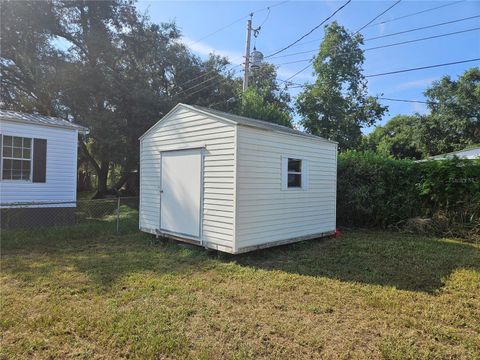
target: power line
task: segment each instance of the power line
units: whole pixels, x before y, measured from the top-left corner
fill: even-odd
[[[414,68],[410,68],[381,73],[376,74],[366,75],[365,78],[382,76],[395,74],[408,72],[421,70],[440,67],[453,65],[471,62],[480,61],[480,58],[473,58],[475,59],[462,60],[453,62],[438,64],[419,67]],[[286,83],[287,82],[300,73],[308,68],[311,64],[310,62],[307,66],[296,73],[292,76],[285,80],[279,80]],[[288,86],[291,88],[298,88],[307,86],[312,84],[301,85],[301,84],[293,83],[293,86]]]
[[[406,30],[394,33],[382,35],[365,39],[364,38],[364,42],[392,36],[417,31],[426,29],[454,23],[468,20],[480,17],[480,15],[477,15],[469,17],[454,20],[435,24],[430,25]],[[323,39],[313,39],[315,40],[306,41],[300,44],[297,44],[291,47],[296,47],[312,43],[321,41]],[[274,58],[278,58],[280,57],[291,56],[287,54],[288,55],[283,55],[272,57]],[[311,51],[306,51],[298,53],[291,53],[294,54],[306,53]]]
[[[311,66],[313,60],[309,60],[311,61],[303,68],[291,76],[284,80],[279,80],[286,83],[290,80],[298,75],[307,69]]]
[[[190,44],[190,46],[195,44],[206,38],[211,36],[235,24],[240,21],[245,19],[254,14],[265,10],[269,10],[268,11],[267,15],[262,24],[262,25],[267,21],[270,14],[271,8],[279,6],[291,1],[292,0],[284,0],[269,6],[252,11],[250,14],[246,15],[223,27],[209,34]],[[210,74],[214,74],[216,70],[212,70],[208,71],[177,86],[183,86]],[[215,74],[212,78],[206,80],[187,89],[181,90],[173,95],[174,96],[198,86],[215,78],[219,74]],[[233,68],[237,67],[241,65],[239,64],[229,69],[230,70],[235,69]],[[242,57],[233,61],[244,59]]]
[[[277,66],[285,65],[290,64],[304,62],[312,60],[310,59],[301,59],[303,60],[299,60],[287,62],[275,64]]]
[[[480,27],[476,27],[478,28],[473,28],[449,33],[437,35],[421,38],[406,41],[389,44],[374,47],[370,48],[364,49],[364,51],[368,51],[378,49],[389,47],[406,44],[421,41],[448,36],[464,33],[479,30],[480,28]]]
[[[446,4],[416,12],[405,15],[395,18],[375,23],[369,25],[368,27],[371,27],[377,25],[384,24],[389,22],[396,21],[402,19],[420,14],[438,9],[457,4],[465,1],[467,0],[461,0],[452,3]]]
[[[223,75],[219,73],[215,73],[213,76],[205,80],[186,89],[183,89],[170,96],[175,96],[179,95],[183,93],[186,93],[191,90],[197,87],[213,80],[219,76]],[[211,85],[208,85],[190,94],[185,94],[188,96],[196,93],[209,86]],[[230,71],[236,68],[237,67],[241,66],[241,64],[238,64],[227,70]],[[209,71],[212,72],[214,72],[214,70]]]
[[[432,68],[447,66],[452,65],[471,62],[478,61],[480,61],[480,58],[474,58],[476,59],[471,59],[458,61],[454,62],[439,64],[432,65],[420,67],[404,69],[394,71],[375,74],[367,75],[365,76],[366,78],[370,77],[374,77],[388,75],[407,72],[415,71],[420,70]]]
[[[282,1],[267,7],[261,8],[251,12],[252,13],[243,16],[224,26],[208,34],[193,42],[191,45],[197,44],[199,42],[220,32],[236,24],[241,21],[246,19],[252,14],[267,10],[270,11],[270,9],[274,7],[279,6],[290,1],[291,0],[285,0],[287,1]]]
[[[232,26],[243,20],[245,20],[250,15],[244,15],[236,20],[214,31],[208,34],[193,42],[191,45],[194,45],[205,39],[210,37]]]
[[[476,27],[478,28],[473,28],[454,32],[442,34],[421,38],[414,39],[395,43],[382,45],[370,48],[363,49],[365,51],[369,51],[377,49],[389,47],[406,44],[421,41],[437,38],[454,35],[468,32],[478,30],[480,29],[480,27]],[[306,51],[292,53],[278,56],[273,58],[289,57],[297,55],[310,53],[318,51],[318,48]],[[307,61],[310,59],[305,59],[304,60],[300,60],[297,62]],[[293,61],[290,63],[294,63]],[[286,64],[288,63],[283,63]]]
[[[414,103],[431,104],[438,104],[435,102],[430,102],[418,100],[400,99],[395,98],[379,97],[379,99],[390,101],[399,102]]]
[[[399,4],[402,0],[399,0],[393,4],[370,21],[355,32],[355,34],[358,34],[360,32],[375,21],[376,20],[394,7]]]
[[[363,40],[365,41],[369,41],[378,39],[397,35],[412,32],[426,29],[440,26],[455,23],[472,19],[480,17],[480,15],[475,15],[477,16],[473,16],[454,20],[435,24],[430,25],[406,30],[394,33],[382,35],[365,39]]]
[[[269,55],[265,56],[265,58],[268,58],[273,56],[286,50],[302,40],[303,39],[308,36],[333,17],[334,15],[340,11],[352,1],[353,0],[348,0],[348,1],[337,9],[329,16],[325,19],[319,24],[310,30],[310,31],[303,35],[292,43],[277,51]]]
[[[275,59],[279,58],[288,57],[296,55],[305,54],[320,50],[317,47],[316,49],[305,51],[298,52],[292,53],[290,53],[273,57],[270,59]]]

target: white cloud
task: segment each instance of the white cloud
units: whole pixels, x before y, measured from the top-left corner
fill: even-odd
[[[424,115],[429,113],[429,111],[426,105],[427,104],[419,103],[412,103],[412,110],[414,113],[418,113]]]
[[[381,23],[379,27],[380,29],[380,34],[383,35],[385,30],[385,23]]]
[[[435,80],[438,78],[432,77],[429,78],[427,78],[401,83],[396,86],[396,90],[403,90],[415,88],[425,88],[430,85]]]
[[[220,49],[215,48],[205,43],[195,41],[187,37],[182,37],[181,41],[189,48],[194,52],[202,56],[207,56],[212,53],[218,55],[223,56],[228,58],[231,63],[236,65],[243,63],[243,56],[240,52],[235,51]]]

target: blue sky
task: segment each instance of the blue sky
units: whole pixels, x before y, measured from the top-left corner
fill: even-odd
[[[244,50],[247,13],[254,11],[253,26],[263,25],[255,43],[257,49],[267,55],[291,43],[317,25],[346,1],[256,1],[138,1],[137,6],[141,12],[148,11],[152,21],[157,23],[175,21],[182,32],[184,42],[198,55],[203,58],[211,52],[227,56],[233,64],[241,63]],[[402,45],[367,51],[364,71],[365,75],[470,59],[480,57],[480,29],[459,34]],[[404,0],[374,22],[387,21],[386,23],[368,27],[361,32],[367,38],[459,19],[480,14],[480,1],[408,1]],[[446,75],[456,78],[467,69],[473,66],[479,66],[479,62],[475,62],[378,77],[369,78],[369,94],[401,99],[424,100],[423,92],[432,82]],[[352,31],[356,31],[394,3],[394,1],[364,1],[354,0],[332,19]],[[366,41],[364,48],[372,47],[480,27],[480,17],[469,20],[375,40]],[[381,101],[389,106],[389,113],[383,118],[381,125],[397,114],[426,113],[425,104]],[[317,49],[323,37],[323,26],[303,40],[299,45],[285,51],[281,55]],[[306,66],[307,61],[281,65],[278,69],[278,77],[284,80]],[[316,53],[309,53],[282,57],[270,60],[275,64],[308,59]],[[308,69],[291,80],[301,84],[312,80],[312,70]],[[446,4],[453,4],[435,10],[399,19],[399,17]],[[237,20],[237,22],[213,35],[206,36]],[[294,96],[300,91],[293,88],[290,93]],[[372,129],[363,129],[367,133]],[[271,7],[270,12],[265,7]]]

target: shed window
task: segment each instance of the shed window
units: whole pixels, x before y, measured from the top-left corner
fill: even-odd
[[[294,155],[282,155],[282,190],[308,190],[308,160]]]
[[[287,187],[290,188],[301,188],[302,186],[302,160],[298,159],[288,158],[288,178]]]
[[[32,158],[32,139],[30,138],[2,135],[2,180],[24,180],[29,181],[31,180]]]

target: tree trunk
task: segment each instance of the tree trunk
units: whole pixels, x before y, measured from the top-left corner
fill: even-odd
[[[102,161],[99,167],[99,171],[97,171],[97,191],[94,197],[95,198],[101,198],[105,196],[108,192],[107,186],[107,182],[109,169],[109,162],[104,160],[105,161]]]

